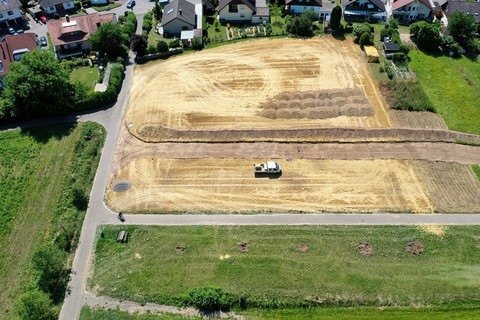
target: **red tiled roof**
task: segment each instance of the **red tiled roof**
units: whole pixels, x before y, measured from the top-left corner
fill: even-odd
[[[8,73],[10,69],[10,64],[15,61],[12,53],[16,50],[27,49],[30,51],[37,50],[38,46],[36,39],[36,34],[32,33],[23,33],[25,34],[11,35],[7,35],[0,43],[0,60],[2,63],[3,69],[0,73],[0,77]]]
[[[70,21],[68,23],[66,17],[58,20],[51,20],[47,22],[47,26],[53,46],[58,46],[75,42],[84,41],[88,39],[90,35],[94,33],[98,28],[97,24],[103,24],[109,22],[116,22],[116,13],[111,13],[101,14],[95,13],[93,14],[74,16],[69,17]]]

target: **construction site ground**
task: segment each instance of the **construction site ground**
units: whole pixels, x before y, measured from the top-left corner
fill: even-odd
[[[363,52],[349,39],[341,41],[328,37],[309,40],[283,39],[250,41],[190,54],[136,68],[122,130],[117,146],[106,199],[109,206],[116,211],[165,213],[178,212],[371,212],[477,212],[480,205],[480,185],[468,165],[480,162],[479,147],[455,144],[448,140],[440,142],[425,138],[425,132],[413,132],[406,141],[395,133],[391,137],[378,130],[384,128],[413,128],[436,129],[435,137],[446,128],[440,117],[430,113],[412,113],[390,110],[368,71]],[[284,173],[275,179],[254,177],[252,164],[271,159],[281,163]],[[291,130],[295,130],[295,140],[288,143],[264,138],[273,133],[288,138]],[[366,138],[345,140],[344,133],[349,130],[363,130]],[[132,188],[123,192],[114,192],[111,187],[120,181],[128,181]],[[330,130],[324,140],[321,133],[310,131],[320,129]]]

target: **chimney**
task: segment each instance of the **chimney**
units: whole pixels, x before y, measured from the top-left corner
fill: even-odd
[[[182,9],[179,9],[179,13],[182,17]]]
[[[70,22],[70,18],[68,14],[66,14],[65,17],[66,18],[66,22]]]

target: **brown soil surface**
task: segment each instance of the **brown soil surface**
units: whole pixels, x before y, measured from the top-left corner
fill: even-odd
[[[412,241],[407,244],[406,249],[407,254],[412,255],[419,255],[423,253],[424,251],[424,246],[421,242],[417,241]]]
[[[303,243],[302,243],[297,246],[297,250],[301,252],[308,252],[309,248],[309,246],[307,244]]]
[[[358,245],[358,249],[361,255],[364,256],[370,256],[374,253],[374,249],[373,246],[372,246],[367,243],[361,243]]]
[[[448,128],[445,123],[443,119],[437,114],[429,112],[411,112],[403,110],[389,110],[388,113],[393,125],[397,127],[419,128],[432,129],[442,129],[447,130]]]
[[[183,254],[185,251],[185,246],[183,245],[177,245],[175,248],[175,252],[178,254]]]
[[[239,244],[238,247],[239,251],[243,253],[246,252],[248,252],[248,244],[247,242],[243,242]]]
[[[176,129],[268,129],[340,126],[382,127],[390,125],[385,103],[378,88],[370,78],[362,51],[350,39],[339,41],[329,37],[306,40],[284,39],[267,39],[245,42],[178,57],[164,61],[136,67],[125,121],[134,135],[143,136],[140,130],[145,124]],[[288,108],[272,113],[273,100]],[[348,99],[349,93],[354,93],[354,99]],[[326,112],[320,111],[323,106],[330,110]]]

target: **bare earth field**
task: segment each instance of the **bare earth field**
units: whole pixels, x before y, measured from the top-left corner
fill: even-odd
[[[416,132],[380,136],[379,129],[391,127],[435,129],[446,129],[444,122],[436,115],[388,110],[383,97],[369,75],[363,52],[349,39],[342,41],[324,37],[310,40],[283,39],[251,41],[181,56],[155,63],[137,66],[122,130],[117,147],[105,201],[113,210],[128,212],[250,212],[254,211],[295,212],[345,211],[352,212],[403,211],[425,213],[436,211],[449,212],[478,212],[480,205],[480,185],[467,165],[480,162],[479,147],[444,143],[458,138],[435,140],[446,132]],[[283,175],[275,179],[253,177],[252,164],[268,159],[277,160],[283,167]],[[129,181],[133,187],[124,192],[114,192],[112,188],[118,181]],[[238,141],[235,134],[248,143],[218,143]],[[287,141],[291,143],[274,143],[270,141]],[[311,131],[320,128],[325,131]]]

